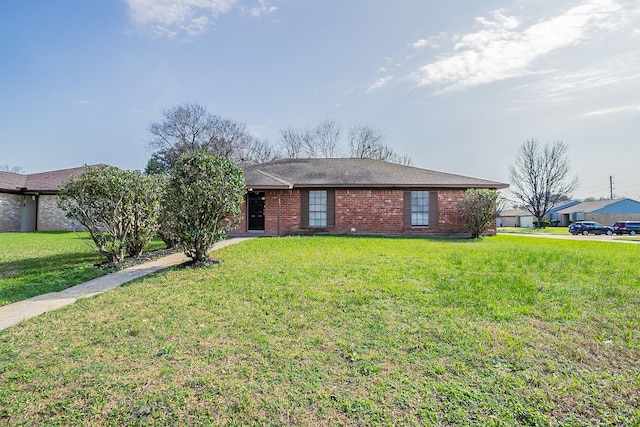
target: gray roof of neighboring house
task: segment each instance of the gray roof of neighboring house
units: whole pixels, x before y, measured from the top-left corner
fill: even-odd
[[[423,187],[454,188],[485,188],[496,189],[507,188],[508,184],[429,170],[369,159],[333,159],[293,159],[279,160],[251,166],[245,168],[245,179],[247,187],[257,189],[280,189],[324,187],[339,187],[400,188]]]
[[[549,210],[547,214],[550,215],[556,214],[562,210],[579,204],[582,203],[578,200],[573,200],[569,201],[566,201],[558,202],[550,209]]]
[[[20,174],[5,172],[0,172],[0,192],[23,193],[55,193],[61,184],[68,179],[71,175],[84,171],[86,167],[72,168],[33,174]]]

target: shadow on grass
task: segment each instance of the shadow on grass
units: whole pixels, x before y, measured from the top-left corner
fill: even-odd
[[[0,263],[0,306],[49,292],[56,292],[108,273],[109,271],[94,267],[94,263],[101,261],[101,255],[93,253],[68,253],[34,258],[30,258]]]

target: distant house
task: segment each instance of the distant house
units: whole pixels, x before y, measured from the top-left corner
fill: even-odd
[[[353,233],[411,235],[467,235],[467,227],[457,211],[457,205],[466,190],[472,188],[503,189],[508,184],[367,159],[287,159],[252,166],[245,168],[245,178],[247,189],[240,223],[232,234],[257,233],[272,235],[311,233]]]
[[[60,185],[72,175],[83,171],[85,167],[80,167],[33,174],[20,174],[5,172],[0,172],[0,232],[19,231],[41,231],[68,230],[72,229],[72,223],[57,206],[57,193]]]
[[[557,211],[552,214],[552,219],[559,221],[561,225],[565,226],[576,221],[595,221],[606,225],[610,225],[617,221],[634,220],[640,220],[640,202],[626,198],[626,199],[591,201],[575,204]]]
[[[553,224],[560,225],[569,225],[567,224],[561,224],[559,217],[555,214],[561,210],[574,206],[582,202],[578,200],[573,200],[569,201],[559,202],[552,207],[548,212],[545,217],[545,219],[551,220]]]
[[[512,227],[533,228],[535,219],[533,215],[529,212],[525,210],[505,210],[500,213],[497,219],[497,227]]]
[[[505,210],[501,212],[497,219],[497,223],[499,227],[516,227],[531,228],[536,225],[537,220],[529,211],[515,209],[513,210]],[[561,210],[580,203],[580,201],[573,200],[575,201],[570,201],[560,202],[553,206],[544,217],[544,219],[551,221],[551,225],[562,225],[554,214]]]

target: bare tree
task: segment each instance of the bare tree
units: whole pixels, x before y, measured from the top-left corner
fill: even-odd
[[[329,158],[338,156],[341,128],[337,121],[328,119],[321,122],[313,129],[299,129],[287,128],[281,130],[281,139],[280,146],[283,153],[287,158]]]
[[[280,131],[281,135],[280,146],[282,156],[286,158],[334,158],[346,155],[351,158],[366,158],[396,163],[406,165],[411,165],[411,158],[407,155],[399,155],[388,145],[384,143],[385,136],[382,131],[367,124],[357,124],[349,128],[347,135],[347,150],[343,149],[341,144],[342,128],[338,121],[330,119],[325,119],[312,129],[301,129],[285,128]]]
[[[304,132],[290,128],[280,130],[281,136],[280,147],[284,157],[293,159],[305,157],[306,149],[304,141]]]
[[[395,163],[408,166],[412,166],[414,164],[413,163],[410,156],[406,154],[401,155],[395,154],[393,160],[389,160]]]
[[[241,166],[246,165],[250,165],[268,162],[281,158],[283,158],[281,152],[275,147],[270,144],[267,140],[250,137],[247,144],[244,148],[241,160]]]
[[[535,138],[524,142],[518,152],[515,164],[510,166],[510,180],[512,187],[512,192],[523,205],[523,207],[537,219],[538,228],[542,226],[543,218],[556,203],[572,193],[578,185],[577,177],[568,181],[570,166],[567,154],[568,147],[562,141],[558,141],[551,145],[547,144],[542,147]]]
[[[384,134],[381,130],[373,128],[372,126],[364,124],[355,124],[349,130],[348,140],[349,146],[349,156],[352,158],[374,158],[379,159],[384,156],[383,152],[385,147],[383,143],[384,138]]]
[[[319,157],[330,158],[337,157],[339,153],[339,147],[341,131],[341,126],[336,120],[326,119],[318,124],[314,130],[312,140]]]
[[[8,172],[18,174],[23,174],[26,172],[25,171],[22,167],[18,166],[12,166],[8,164],[3,164],[5,165],[0,165],[0,171],[4,172]]]
[[[399,155],[388,145],[384,142],[385,136],[382,131],[367,124],[356,124],[349,129],[349,156],[352,158],[366,158],[407,165],[411,165],[411,159],[406,155]]]
[[[151,135],[150,147],[156,150],[152,157],[153,165],[147,165],[147,169],[168,173],[175,163],[178,157],[182,154],[203,150],[215,156],[221,156],[229,158],[238,163],[245,154],[250,141],[249,135],[244,124],[209,113],[205,107],[197,104],[186,103],[164,111],[164,120],[154,123],[148,128]]]

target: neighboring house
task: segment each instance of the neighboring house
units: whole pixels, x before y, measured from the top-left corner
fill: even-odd
[[[57,192],[60,185],[72,175],[84,171],[84,167],[32,174],[20,174],[5,172],[0,172],[0,232],[69,230],[73,228],[72,221],[66,218],[64,214],[57,206]]]
[[[352,233],[406,235],[468,235],[467,227],[458,212],[457,205],[468,188],[505,189],[507,184],[367,159],[287,159],[246,167],[245,178],[247,189],[240,223],[232,234],[259,233],[270,235],[317,233]],[[495,232],[495,225],[488,233]]]
[[[615,200],[607,200],[583,202],[560,210],[553,214],[552,219],[560,221],[560,225],[566,226],[575,221],[594,221],[606,225],[611,225],[617,221],[636,220],[640,220],[640,202],[630,199],[619,199]]]
[[[534,224],[535,218],[531,213],[525,210],[505,210],[500,213],[497,219],[497,223],[498,227],[512,227],[533,228]]]
[[[560,202],[555,205],[549,210],[545,216],[545,220],[546,218],[556,225],[569,225],[567,224],[561,224],[560,216],[555,214],[561,210],[574,206],[582,202],[578,200],[572,200],[568,201]]]
[[[497,219],[498,227],[512,227],[533,228],[538,220],[527,210],[521,210],[515,209],[513,210],[505,210],[501,212]],[[569,201],[561,202],[552,207],[544,217],[544,219],[550,220],[553,225],[562,225],[557,217],[555,213],[561,210],[580,203],[580,201],[575,200],[573,201]],[[558,221],[557,224],[553,221]]]

